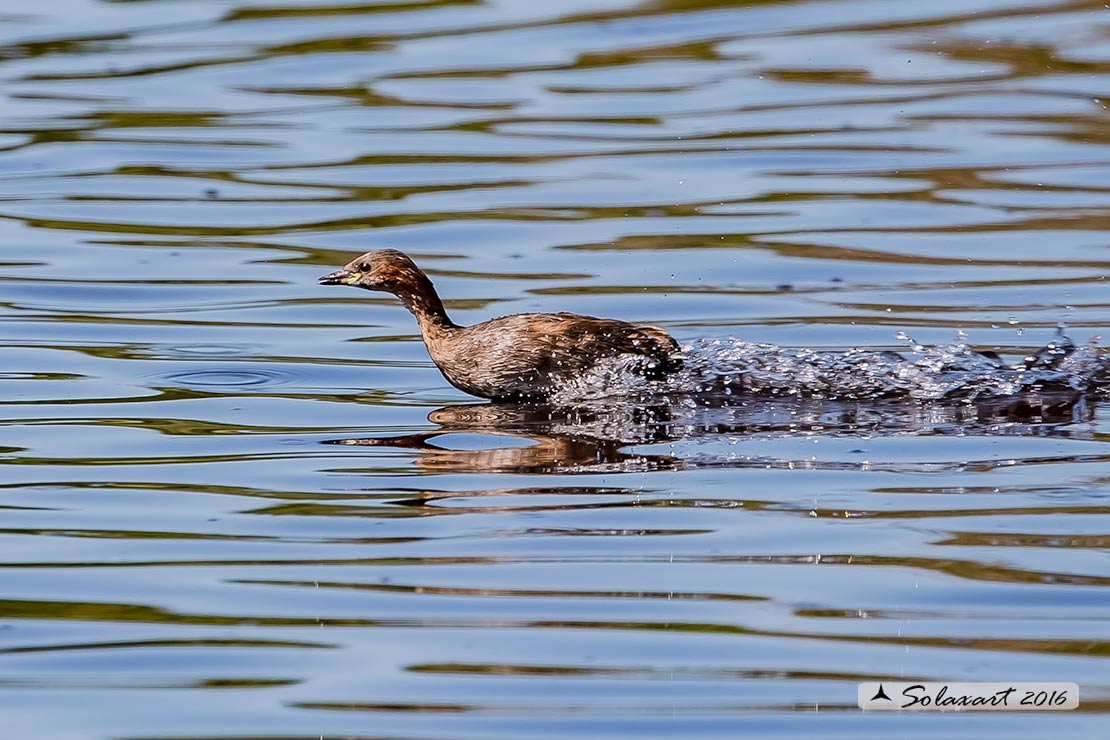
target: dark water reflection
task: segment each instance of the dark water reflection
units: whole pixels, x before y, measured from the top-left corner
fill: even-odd
[[[856,681],[867,679],[1077,681],[1084,689],[1077,713],[960,716],[961,737],[1103,737],[1109,708],[1106,519],[1110,471],[1106,401],[1044,394],[972,404],[734,399],[718,406],[620,404],[571,410],[474,404],[444,384],[392,298],[319,288],[314,278],[369,247],[400,247],[427,266],[460,322],[516,311],[565,310],[657,323],[685,341],[731,337],[789,348],[897,350],[957,342],[1018,359],[1051,342],[1058,323],[1083,347],[1108,327],[1110,10],[1088,0],[781,1],[652,0],[318,2],[314,0],[60,1],[0,9],[0,723],[10,737],[69,738],[775,738],[952,736],[952,717],[863,715],[854,710]]]
[[[427,417],[438,429],[394,436],[324,440],[326,444],[410,449],[422,452],[414,463],[426,473],[551,473],[566,474],[690,469],[709,466],[829,469],[873,469],[874,462],[823,461],[811,455],[803,459],[751,457],[738,452],[747,440],[783,438],[873,438],[877,436],[1038,436],[1097,440],[1097,435],[1080,425],[1093,419],[1093,400],[1077,395],[1028,394],[1023,396],[983,400],[977,403],[957,402],[914,403],[903,400],[859,402],[807,399],[718,398],[699,398],[702,404],[597,402],[592,406],[562,407],[522,404],[469,404],[449,406],[431,412]],[[679,441],[722,444],[728,451],[708,455],[704,449],[691,456],[640,453],[635,446],[670,443]],[[952,469],[980,466],[988,463],[964,460],[951,462]],[[909,473],[916,465],[890,463]],[[1012,460],[1006,464],[1032,464],[1034,459]],[[463,447],[451,447],[454,440],[462,440]]]

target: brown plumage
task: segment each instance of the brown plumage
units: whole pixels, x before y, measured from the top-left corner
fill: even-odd
[[[661,328],[568,313],[546,314],[518,314],[497,318],[467,327],[460,327],[450,320],[429,278],[406,255],[393,249],[368,252],[339,270],[318,279],[324,285],[340,284],[393,293],[415,315],[430,357],[452,385],[468,393],[490,399],[519,401],[548,399],[560,381],[575,378],[604,358],[626,355],[640,358],[634,369],[648,377],[659,378],[682,367],[678,343]]]

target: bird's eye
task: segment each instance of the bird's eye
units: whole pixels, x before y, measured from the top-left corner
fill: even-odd
[[[371,267],[368,262],[362,262],[359,266],[359,270],[365,272],[370,271]]]

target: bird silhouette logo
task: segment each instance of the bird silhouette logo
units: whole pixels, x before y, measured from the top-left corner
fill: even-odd
[[[888,701],[893,701],[886,693],[882,684],[880,683],[877,693],[871,698],[871,701],[882,699]]]

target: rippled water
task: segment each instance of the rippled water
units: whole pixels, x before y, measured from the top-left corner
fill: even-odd
[[[523,738],[1104,737],[1110,707],[1107,530],[1110,426],[1094,343],[1109,324],[1110,12],[1103,2],[1048,0],[724,2],[686,0],[319,2],[310,0],[54,1],[0,8],[0,464],[0,714],[7,736],[34,738]],[[388,295],[316,286],[315,278],[368,248],[405,249],[430,271],[456,321],[468,323],[508,312],[569,310],[661,325],[708,361],[743,361],[725,402],[595,400],[572,408],[489,406],[453,390],[430,364],[411,318]],[[858,680],[1076,681],[1083,687],[1079,712],[966,716],[862,714],[854,708]],[[1064,368],[1023,358],[1056,341],[1059,323],[1079,349]],[[900,377],[909,393],[877,399],[868,389]]]

